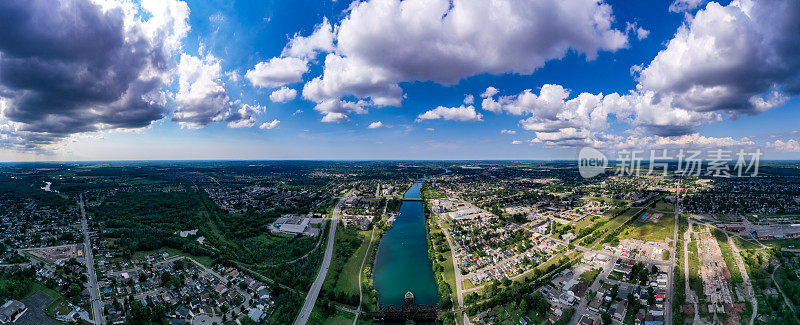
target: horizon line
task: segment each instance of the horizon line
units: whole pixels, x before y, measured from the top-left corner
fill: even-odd
[[[54,160],[32,161],[0,161],[0,164],[29,164],[44,163],[48,164],[69,163],[115,163],[138,162],[293,162],[327,162],[389,162],[393,161],[400,162],[436,162],[449,161],[456,162],[463,161],[480,162],[484,161],[489,162],[501,162],[506,161],[511,162],[515,161],[526,162],[577,162],[579,159],[493,159],[489,158],[485,159],[474,159],[469,159],[153,159],[117,160],[113,159],[107,160]],[[800,159],[762,159],[761,162],[800,162]],[[655,160],[658,162],[677,162],[676,158],[669,160]],[[609,159],[608,162],[616,162],[620,160]],[[649,160],[642,160],[641,163],[649,163]]]

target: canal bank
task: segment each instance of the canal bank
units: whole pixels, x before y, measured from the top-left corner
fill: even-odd
[[[432,268],[428,253],[423,202],[419,200],[424,179],[415,182],[404,194],[404,199],[417,199],[417,201],[404,201],[397,216],[391,228],[384,234],[379,246],[375,262],[373,278],[374,286],[378,293],[378,301],[384,305],[403,305],[405,293],[409,291],[413,292],[417,304],[439,304],[439,298]]]

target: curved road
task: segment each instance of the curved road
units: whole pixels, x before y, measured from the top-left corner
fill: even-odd
[[[354,322],[353,320],[353,325],[356,325],[362,308],[363,296],[363,291],[362,276],[365,262],[370,252],[370,248],[374,238],[375,227],[373,227],[371,234],[370,242],[368,244],[359,272],[358,280],[359,286],[359,302],[358,307],[355,313]],[[384,212],[385,215],[385,209]]]
[[[786,295],[777,282],[774,277],[774,270],[770,275],[772,281],[776,288],[782,296],[784,300],[784,302],[789,308],[795,316],[796,318],[796,312],[793,304],[789,298]],[[773,259],[774,263],[770,262],[771,264],[775,265],[775,270],[777,270],[781,265],[780,261],[778,260],[774,260]]]
[[[353,192],[351,189],[336,205],[333,212],[327,246],[319,272],[307,295],[303,306],[294,323],[296,325],[305,325],[312,311],[327,274],[330,265],[335,239],[335,235],[341,206]]]

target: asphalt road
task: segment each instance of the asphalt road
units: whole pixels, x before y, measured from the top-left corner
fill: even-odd
[[[676,195],[674,213],[674,232],[672,238],[671,252],[669,264],[670,268],[667,273],[668,277],[667,284],[667,303],[663,304],[665,305],[664,318],[665,324],[672,324],[672,305],[674,302],[674,287],[675,283],[674,274],[674,269],[676,265],[677,242],[680,213],[680,203],[681,179],[679,179],[676,191]]]
[[[437,218],[436,220],[439,227],[444,233],[447,240],[450,248],[451,256],[455,278],[456,288],[457,305],[452,309],[459,309],[464,307],[464,301],[463,296],[464,292],[462,286],[463,276],[458,265],[456,253],[456,247],[453,243],[451,239],[451,235],[448,229],[444,228],[441,224],[441,220]],[[465,312],[463,315],[463,320],[465,324],[470,324],[469,320]],[[462,313],[456,312],[455,311],[454,316],[457,319]]]
[[[371,233],[370,243],[369,241],[359,272],[358,280],[359,286],[359,302],[358,307],[355,313],[354,322],[353,320],[353,325],[356,325],[359,318],[360,313],[362,309],[363,296],[362,281],[362,275],[365,262],[369,254],[371,245],[374,238],[375,228],[374,226]],[[385,208],[384,210],[384,216],[385,214]]]
[[[92,307],[93,317],[95,324],[105,324],[105,320],[102,314],[101,303],[95,270],[94,268],[93,251],[88,229],[88,224],[85,212],[83,199],[81,194],[79,203],[80,205],[82,221],[81,222],[82,231],[84,235],[84,257],[87,270],[88,279],[89,283],[88,282]]]
[[[602,279],[606,283],[612,281],[607,278],[613,269],[614,264],[614,260],[609,260],[603,267],[601,273],[597,276],[595,280],[591,285],[588,290],[592,292],[598,292],[601,288],[602,285],[600,283]],[[582,315],[586,314],[590,315],[594,317],[599,317],[598,313],[596,313],[588,309],[588,305],[593,297],[583,297],[575,308],[576,310],[572,319],[573,320],[568,323],[572,324],[576,324]]]
[[[307,295],[303,306],[294,323],[296,325],[305,325],[312,311],[328,271],[332,257],[333,249],[335,241],[335,235],[341,206],[348,197],[353,193],[351,189],[336,205],[333,212],[327,246],[319,272]]]

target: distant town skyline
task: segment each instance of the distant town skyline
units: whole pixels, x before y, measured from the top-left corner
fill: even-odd
[[[730,1],[681,0],[657,2],[576,0],[494,0],[244,1],[231,4],[205,1],[139,0],[11,1],[0,1],[0,147],[0,161],[213,160],[309,159],[314,160],[573,160],[585,145],[605,151],[659,148],[761,148],[765,159],[800,159],[800,36],[800,8],[794,0]]]

